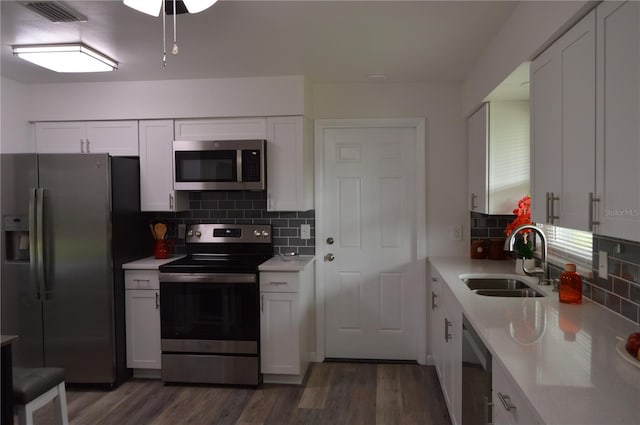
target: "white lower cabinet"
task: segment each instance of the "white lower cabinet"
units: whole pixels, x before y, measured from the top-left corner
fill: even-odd
[[[260,344],[261,370],[264,382],[277,383],[301,383],[304,378],[310,360],[314,338],[313,314],[313,306],[314,268],[312,264],[301,271],[289,272],[260,272],[260,331],[261,339]]]
[[[505,369],[493,358],[492,365],[492,383],[493,425],[518,425],[525,424],[530,425],[543,423],[534,410],[526,398],[510,379]]]
[[[158,374],[161,368],[160,323],[159,292],[159,272],[155,270],[125,270],[125,296],[126,326],[127,368],[134,368],[134,375],[144,375],[144,373],[136,373],[136,369],[146,369],[157,370]]]
[[[432,355],[447,407],[453,424],[457,425],[461,424],[462,380],[462,309],[455,297],[441,277],[434,269],[432,273],[431,314],[431,337]]]

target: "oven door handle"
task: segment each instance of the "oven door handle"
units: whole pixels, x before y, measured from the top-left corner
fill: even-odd
[[[218,284],[241,283],[257,283],[257,274],[242,274],[220,273],[159,273],[159,281],[162,283],[207,283]]]

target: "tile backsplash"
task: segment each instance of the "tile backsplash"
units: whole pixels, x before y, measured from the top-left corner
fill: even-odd
[[[174,253],[181,254],[185,252],[184,240],[177,240],[177,232],[178,224],[210,223],[249,224],[271,224],[274,244],[274,254],[285,252],[296,252],[302,255],[315,255],[315,211],[295,212],[267,212],[267,206],[266,191],[204,191],[204,192],[189,192],[189,210],[175,213],[168,212],[150,213],[145,213],[149,222],[156,220],[162,220],[169,225],[168,238],[175,240]],[[311,239],[305,240],[300,238],[300,224],[309,224],[311,228]]]
[[[592,277],[583,276],[583,296],[614,312],[619,314],[636,323],[640,324],[640,243],[597,235],[593,235]],[[515,217],[511,215],[488,215],[472,212],[470,218],[471,240],[483,240],[488,244],[491,238],[504,238],[504,229]],[[600,277],[598,273],[599,251],[607,251],[608,263],[608,274],[607,278]],[[549,268],[550,278],[559,278],[564,268],[550,263]]]

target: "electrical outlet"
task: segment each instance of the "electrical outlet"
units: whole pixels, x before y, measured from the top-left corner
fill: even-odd
[[[450,234],[451,240],[460,241],[464,240],[463,239],[463,229],[462,225],[452,225],[450,229]]]
[[[599,251],[599,265],[598,270],[599,278],[604,279],[608,279],[608,255],[606,251]]]
[[[302,224],[300,227],[300,231],[301,239],[306,240],[310,239],[311,237],[310,224]]]

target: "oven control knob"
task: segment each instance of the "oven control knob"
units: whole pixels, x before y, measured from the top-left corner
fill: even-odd
[[[201,237],[201,232],[199,231],[195,231],[195,236],[199,238]]]
[[[269,236],[269,232],[268,232],[265,230],[264,229],[261,233],[263,237],[267,237]]]
[[[254,230],[253,234],[254,234],[255,237],[259,237],[261,236],[261,232],[258,230]]]
[[[190,230],[187,232],[187,236],[192,237],[193,235],[193,230]]]

